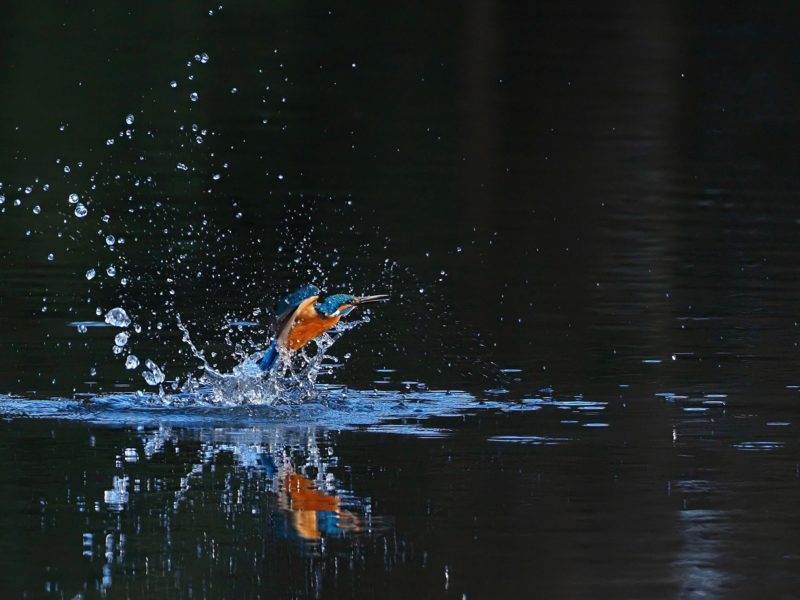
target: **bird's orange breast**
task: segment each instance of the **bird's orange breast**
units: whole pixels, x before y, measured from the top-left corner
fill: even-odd
[[[340,318],[339,316],[333,317],[324,317],[317,312],[313,305],[316,297],[309,299],[301,304],[298,308],[292,324],[287,336],[285,345],[289,349],[293,351],[301,348],[313,339],[321,335],[337,324]]]

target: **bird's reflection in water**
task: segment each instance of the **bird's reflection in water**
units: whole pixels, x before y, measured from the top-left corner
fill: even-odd
[[[278,513],[276,532],[284,537],[297,537],[310,542],[328,536],[338,536],[363,532],[361,512],[369,513],[369,506],[343,487],[332,471],[339,464],[332,445],[327,445],[323,452],[317,444],[318,434],[313,430],[274,429],[266,432],[257,430],[226,433],[217,431],[202,435],[197,462],[192,463],[176,490],[174,508],[178,508],[192,488],[200,482],[206,469],[220,467],[219,455],[228,454],[233,457],[232,470],[262,477],[265,484],[263,490],[268,497],[263,499],[269,508],[277,507]],[[179,449],[179,438],[171,428],[162,428],[142,436],[143,450],[146,460],[163,453],[167,444]],[[106,503],[111,510],[121,510],[120,498],[127,502],[128,494],[120,489],[121,481],[127,482],[128,477],[115,475],[110,489],[105,494]],[[135,449],[127,448],[122,455],[126,461],[137,462]]]
[[[108,482],[94,513],[103,520],[87,539],[107,542],[92,554],[103,561],[102,576],[96,588],[108,591],[118,570],[135,578],[144,573],[192,572],[218,568],[223,562],[228,575],[253,574],[253,567],[270,569],[275,555],[298,543],[300,555],[326,556],[326,540],[336,539],[339,550],[352,546],[365,536],[387,533],[386,525],[372,516],[370,501],[356,496],[340,478],[347,471],[336,456],[333,435],[311,429],[277,428],[273,429],[187,431],[165,428],[139,433],[129,448],[118,448],[113,471],[107,472]]]
[[[278,506],[286,515],[290,515],[293,532],[303,540],[320,540],[323,536],[340,535],[350,532],[360,532],[360,519],[353,511],[341,509],[341,498],[335,495],[335,490],[321,490],[317,488],[318,483],[289,468],[282,467],[279,473],[280,491],[278,495]]]

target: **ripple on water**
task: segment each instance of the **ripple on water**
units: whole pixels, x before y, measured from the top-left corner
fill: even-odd
[[[306,425],[342,429],[360,429],[376,433],[404,434],[425,437],[443,437],[451,434],[448,429],[431,427],[425,423],[431,418],[451,418],[488,411],[539,411],[546,407],[556,410],[569,410],[577,416],[575,423],[587,427],[608,427],[609,423],[583,422],[579,415],[587,415],[586,409],[606,409],[606,404],[578,400],[530,399],[519,402],[481,400],[468,392],[457,390],[384,389],[354,390],[342,386],[318,384],[313,400],[298,404],[226,404],[209,397],[208,392],[165,394],[137,392],[100,395],[78,395],[76,399],[57,398],[37,400],[14,397],[0,397],[0,417],[74,420],[110,426],[139,427],[165,426],[200,429],[211,427],[258,427],[279,424]],[[535,443],[534,437],[499,437],[495,441]],[[560,443],[565,440],[551,438]]]
[[[453,432],[448,429],[428,427],[422,427],[418,424],[381,424],[368,427],[367,431],[374,433],[390,434],[409,435],[416,437],[427,438],[443,438],[448,436]]]
[[[167,426],[191,428],[219,427],[253,427],[278,423],[286,423],[341,428],[366,427],[371,430],[393,433],[412,433],[425,436],[436,435],[435,431],[424,427],[423,421],[431,417],[452,413],[456,414],[479,404],[475,397],[466,392],[445,390],[421,391],[346,390],[339,386],[318,385],[318,394],[315,401],[301,404],[249,405],[223,405],[205,400],[202,394],[112,394],[97,396],[86,395],[77,400],[59,398],[40,400],[15,397],[0,397],[0,416],[7,418],[58,419],[82,421],[112,426]],[[414,423],[402,425],[387,424],[384,429],[370,429],[388,421],[413,418]],[[439,435],[445,434],[445,430],[439,430]]]
[[[549,411],[569,413],[560,423],[592,429],[609,427],[610,423],[598,416],[607,412],[608,402],[586,400],[582,395],[563,398],[554,398],[552,388],[542,388],[537,396],[515,400],[506,398],[506,389],[484,390],[480,398],[463,390],[431,390],[418,381],[401,381],[402,388],[391,388],[387,379],[375,381],[376,389],[356,390],[339,385],[319,384],[300,378],[301,389],[283,388],[285,378],[264,376],[253,360],[247,359],[226,375],[209,369],[201,382],[188,381],[178,393],[147,392],[76,395],[75,399],[54,398],[45,401],[0,396],[0,417],[75,420],[111,426],[140,427],[165,426],[200,429],[211,427],[258,427],[284,423],[344,429],[356,428],[375,433],[403,434],[424,437],[444,437],[451,433],[448,429],[432,427],[425,422],[431,418],[457,418],[492,411],[509,413]],[[494,442],[538,444],[563,443],[561,438],[513,437],[499,436]],[[109,326],[103,322],[94,322],[95,326]],[[316,368],[329,366],[315,363]]]
[[[548,437],[529,435],[498,435],[488,438],[489,442],[497,443],[516,444],[540,446],[549,446],[560,445],[569,442],[571,438]]]
[[[746,441],[732,445],[735,449],[743,451],[752,451],[761,452],[772,451],[781,449],[785,445],[781,442],[771,441]]]

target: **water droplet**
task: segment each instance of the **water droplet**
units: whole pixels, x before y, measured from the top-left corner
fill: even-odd
[[[162,383],[165,378],[163,371],[151,360],[147,358],[145,365],[150,371],[143,371],[142,374],[147,383],[154,386]]]
[[[128,125],[132,125],[134,124],[135,118],[133,114],[128,114],[125,119],[126,124]]]
[[[120,332],[115,336],[114,341],[115,345],[119,347],[125,346],[129,338],[129,334],[126,332]]]
[[[115,142],[113,138],[110,138],[106,140],[106,145],[109,146],[114,144]]]
[[[36,205],[32,210],[32,211],[35,215],[39,215],[41,213],[41,209],[39,205]]]
[[[26,187],[24,191],[26,195],[30,195],[32,192],[32,187],[28,186],[29,187]]]
[[[95,376],[97,373],[96,368],[92,367],[89,372],[91,376]]]
[[[88,211],[86,207],[82,204],[78,204],[75,208],[74,213],[76,217],[81,218],[85,217],[88,213]]]
[[[198,93],[194,92],[192,92],[189,97],[192,102],[196,102],[198,99]]]
[[[47,259],[49,261],[53,261],[54,259],[54,255],[55,254],[52,253],[48,254]]]
[[[113,278],[116,274],[116,268],[112,265],[110,265],[106,270],[107,275]]]
[[[131,370],[136,369],[139,365],[139,359],[135,355],[131,354],[126,358],[125,365],[126,369]]]
[[[96,276],[96,272],[94,268],[89,268],[91,269],[87,270],[85,275],[87,280],[91,280],[92,279]]]
[[[187,165],[181,162],[178,162],[176,166],[177,169],[183,171],[187,171],[188,169]]]
[[[68,165],[65,165],[63,169],[64,171],[64,173],[70,173],[71,169]]]
[[[115,307],[106,313],[104,318],[105,322],[111,325],[119,327],[127,327],[130,325],[131,321],[125,310],[120,307]]]
[[[236,93],[237,95],[238,89],[235,87],[233,87],[231,90],[231,94],[235,95]]]
[[[204,64],[208,63],[209,59],[209,55],[206,53],[204,52],[200,54],[199,58],[200,62]]]
[[[171,81],[170,82],[170,87],[172,88],[176,88],[177,86],[177,81],[173,80]]]
[[[71,193],[68,198],[70,204],[74,204],[78,203],[79,199],[79,195],[75,193]]]
[[[80,324],[78,325],[77,326],[77,332],[82,334],[87,332],[88,328],[87,329],[86,325]]]
[[[105,243],[109,246],[113,246],[115,244],[116,240],[114,236],[110,234],[108,235],[107,235],[105,239]]]

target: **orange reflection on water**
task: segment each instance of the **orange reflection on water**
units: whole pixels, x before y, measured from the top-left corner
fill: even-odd
[[[358,516],[340,507],[341,499],[337,496],[328,494],[316,488],[314,482],[301,474],[285,468],[281,472],[282,482],[279,494],[279,507],[291,514],[293,527],[298,535],[305,540],[318,540],[325,534],[347,531],[356,532],[360,531],[360,524]]]

